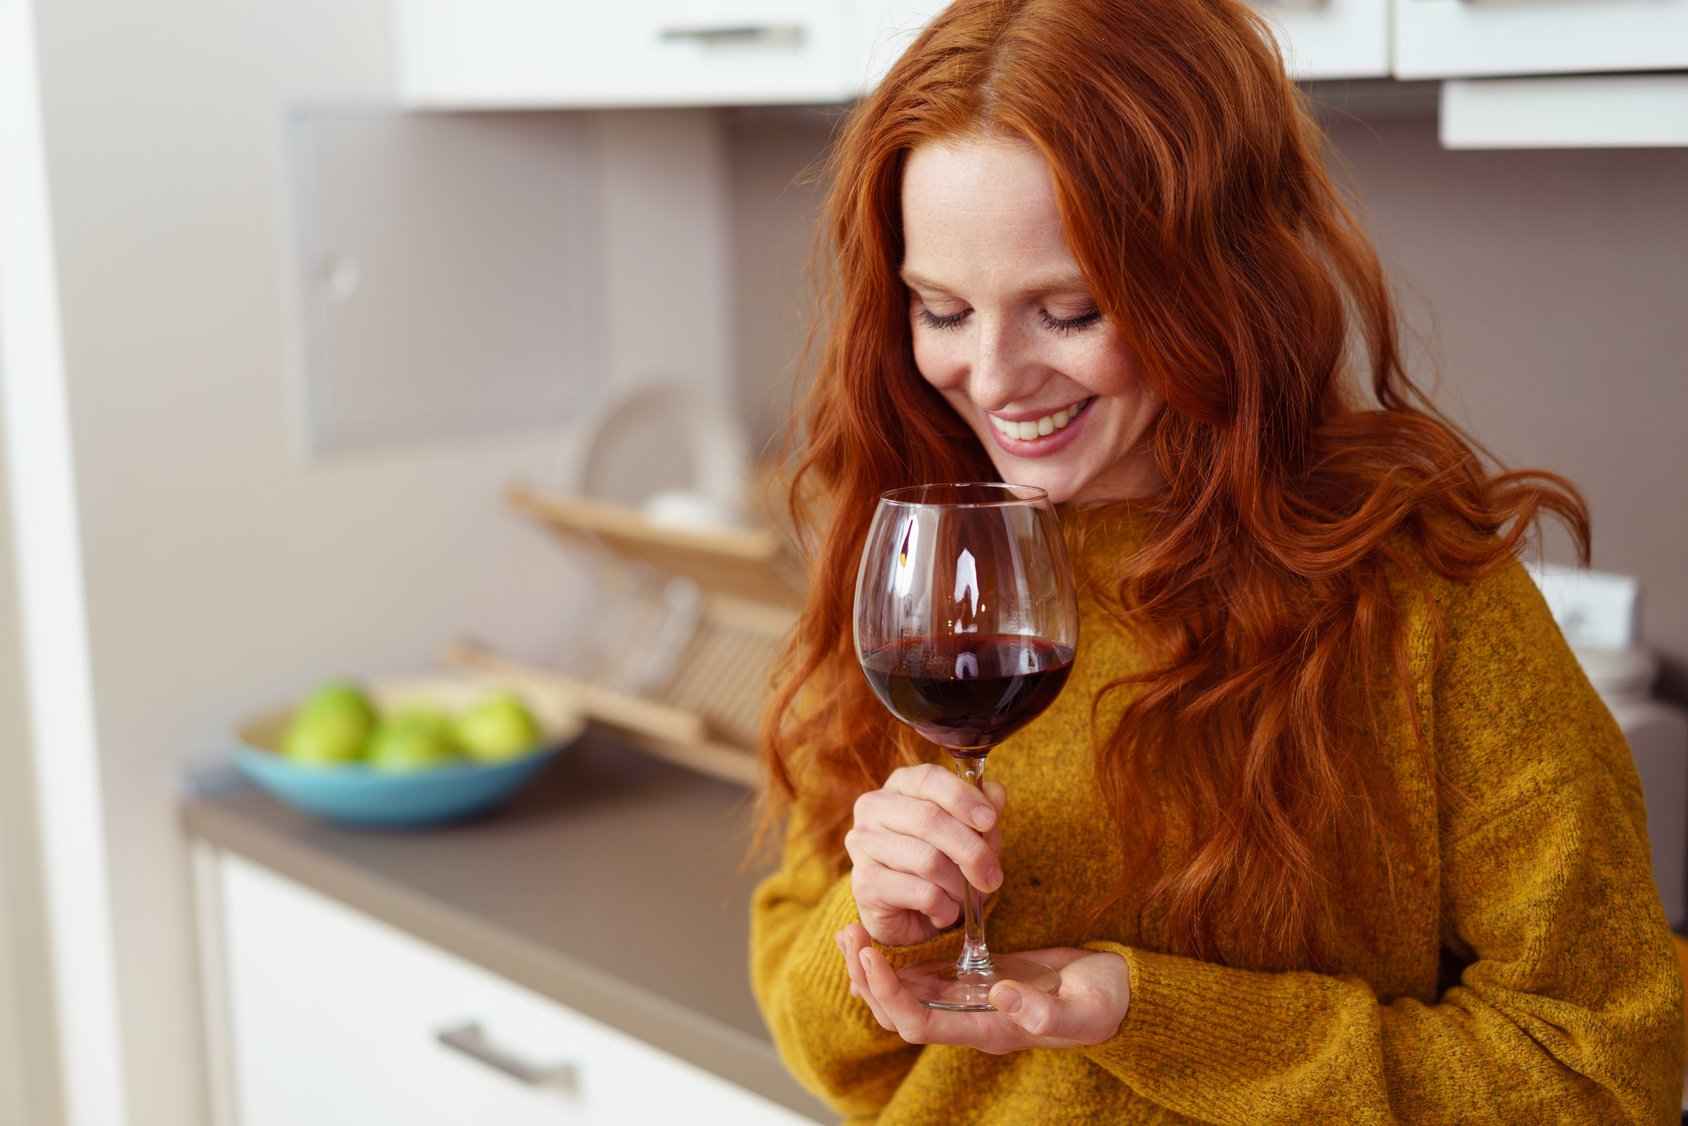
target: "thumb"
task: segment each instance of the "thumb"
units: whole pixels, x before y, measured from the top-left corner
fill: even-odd
[[[1032,986],[1016,982],[1000,982],[990,992],[989,1001],[999,1011],[1006,1015],[1028,1034],[1035,1037],[1060,1037],[1066,1009],[1058,997]]]

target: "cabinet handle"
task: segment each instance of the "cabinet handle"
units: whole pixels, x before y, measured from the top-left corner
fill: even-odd
[[[800,24],[764,24],[760,25],[732,25],[708,27],[664,27],[658,37],[664,42],[696,42],[706,49],[727,48],[798,48],[804,44],[806,28]]]
[[[534,1065],[490,1043],[480,1023],[470,1022],[435,1033],[438,1042],[499,1071],[529,1086],[558,1090],[574,1093],[579,1090],[579,1075],[575,1065],[567,1061],[550,1065]]]

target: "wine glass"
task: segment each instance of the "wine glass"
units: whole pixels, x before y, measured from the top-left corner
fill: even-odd
[[[882,494],[866,539],[855,594],[854,633],[860,664],[876,695],[897,718],[948,751],[962,780],[980,787],[988,750],[1043,712],[1063,689],[1074,657],[1079,623],[1074,579],[1054,509],[1043,489],[1007,484],[926,484]],[[1012,980],[1051,992],[1060,984],[1056,971],[1030,959],[992,954],[986,944],[978,891],[968,883],[964,895],[964,943],[958,960],[917,963],[900,972],[902,980],[927,1007],[956,1011],[992,1011],[987,995],[997,981]]]

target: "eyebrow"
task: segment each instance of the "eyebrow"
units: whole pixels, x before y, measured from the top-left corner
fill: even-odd
[[[1022,291],[1021,296],[1035,296],[1053,293],[1081,292],[1090,295],[1090,287],[1081,274],[1075,272],[1036,279]],[[899,278],[910,288],[953,296],[953,291],[947,286],[914,271],[904,268],[899,270]]]

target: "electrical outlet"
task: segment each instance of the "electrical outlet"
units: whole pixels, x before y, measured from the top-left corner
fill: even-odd
[[[1627,649],[1636,645],[1638,632],[1637,616],[1639,584],[1635,577],[1543,563],[1530,565],[1529,569],[1561,630],[1572,647],[1580,649]]]

